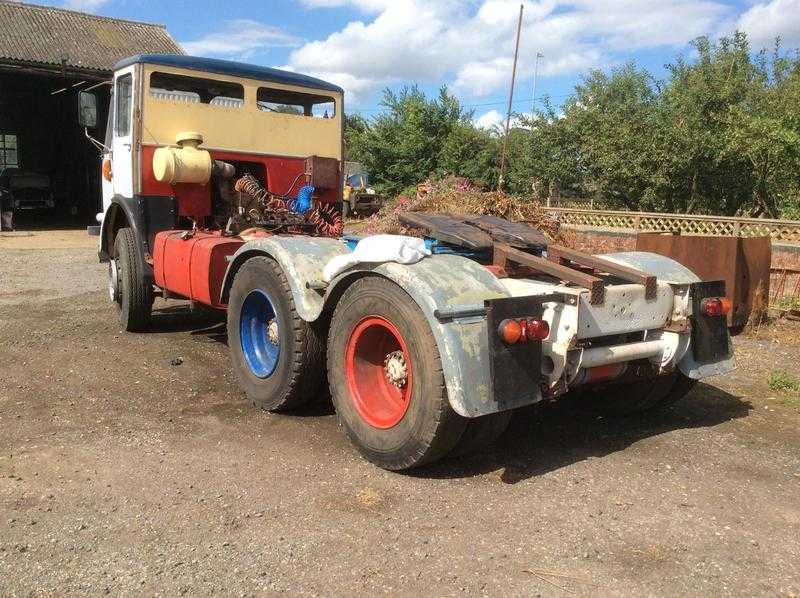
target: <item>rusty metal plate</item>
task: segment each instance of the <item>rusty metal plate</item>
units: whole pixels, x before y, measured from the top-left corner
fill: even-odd
[[[310,184],[317,189],[337,189],[339,185],[339,161],[333,158],[328,158],[316,156],[309,156],[305,162],[305,172],[310,176]]]
[[[728,326],[740,327],[746,324],[750,314],[760,295],[764,298],[769,296],[769,273],[771,258],[771,241],[769,237],[755,237],[751,238],[671,235],[655,233],[639,233],[637,237],[636,250],[647,251],[670,257],[688,268],[704,281],[724,280],[728,297],[732,302],[733,308],[728,317]]]

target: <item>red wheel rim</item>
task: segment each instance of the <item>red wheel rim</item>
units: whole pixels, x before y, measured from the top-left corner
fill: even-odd
[[[391,428],[402,420],[410,404],[412,389],[412,364],[405,341],[396,326],[384,318],[377,316],[370,316],[360,321],[351,334],[347,344],[345,356],[345,365],[349,391],[357,411],[364,421],[376,428],[383,429]]]

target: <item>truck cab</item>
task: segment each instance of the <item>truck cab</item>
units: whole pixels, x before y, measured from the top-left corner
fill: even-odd
[[[120,228],[131,228],[137,241],[139,265],[147,277],[153,278],[152,260],[155,235],[165,230],[224,227],[233,210],[231,196],[208,176],[198,184],[198,177],[160,179],[154,171],[154,157],[160,148],[180,149],[192,145],[212,161],[222,161],[233,166],[237,172],[251,174],[268,193],[292,198],[305,183],[316,182],[315,201],[338,206],[341,199],[341,171],[343,127],[343,93],[340,87],[305,75],[227,61],[176,55],[137,55],[121,61],[115,67],[102,167],[103,212],[97,216],[101,226],[99,255],[102,261],[112,261],[114,241]],[[177,163],[184,164],[180,155],[176,154]],[[112,279],[117,270],[109,268]],[[316,166],[317,172],[305,173]]]

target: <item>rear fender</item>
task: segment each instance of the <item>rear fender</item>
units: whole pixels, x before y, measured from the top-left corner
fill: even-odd
[[[261,254],[272,258],[279,264],[286,276],[298,314],[305,321],[315,321],[320,315],[324,306],[323,295],[309,286],[322,281],[322,270],[329,260],[338,255],[350,252],[346,245],[338,239],[292,235],[266,237],[249,241],[242,245],[234,255],[224,277],[220,299],[222,304],[227,304],[231,286],[236,272],[247,259]]]
[[[508,297],[509,293],[489,271],[474,261],[455,255],[435,255],[410,265],[388,262],[349,270],[332,282],[326,294],[326,302],[335,303],[345,287],[358,278],[368,275],[383,277],[394,282],[410,295],[421,311],[429,324],[438,348],[450,404],[455,411],[464,417],[475,417],[496,412],[501,408],[493,397],[490,373],[487,322],[485,315],[470,315],[445,319],[436,318],[436,312],[455,308],[472,306],[482,308],[486,299]]]

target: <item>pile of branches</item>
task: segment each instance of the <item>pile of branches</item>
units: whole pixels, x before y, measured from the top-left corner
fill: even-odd
[[[434,212],[460,216],[481,215],[486,214],[517,222],[522,222],[540,231],[552,242],[570,247],[574,245],[567,231],[562,230],[557,218],[546,213],[538,202],[531,201],[499,191],[484,191],[472,185],[467,179],[451,176],[434,181],[430,179],[418,186],[416,196],[412,199],[405,196],[399,196],[396,201],[368,219],[365,230],[366,234],[399,234],[413,236],[421,236],[419,230],[409,228],[400,223],[398,215],[404,211],[419,212]]]

